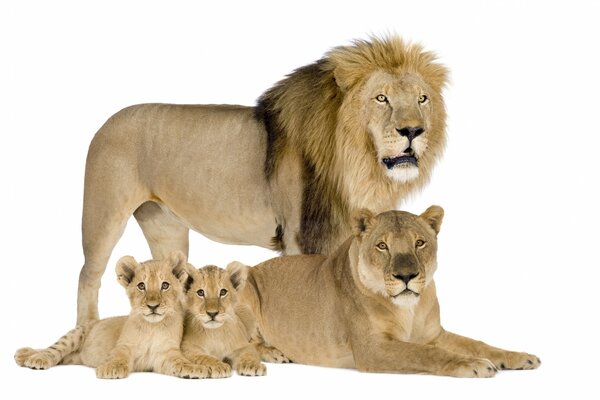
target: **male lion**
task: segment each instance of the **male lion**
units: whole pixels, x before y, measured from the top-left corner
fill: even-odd
[[[443,217],[443,208],[432,206],[419,216],[399,211],[389,211],[375,216],[365,209],[356,220],[355,233],[328,257],[320,255],[300,255],[275,258],[250,269],[247,286],[243,293],[246,304],[250,304],[256,314],[258,329],[257,336],[262,338],[265,346],[273,346],[295,362],[323,366],[353,368],[371,372],[425,373],[462,377],[491,377],[499,369],[531,369],[539,366],[540,360],[531,354],[507,351],[445,331],[440,324],[439,308],[433,276],[436,267],[437,237]]]
[[[114,379],[127,377],[131,371],[154,371],[164,374],[187,378],[204,378],[209,376],[210,371],[207,366],[196,365],[184,358],[180,350],[180,346],[183,334],[184,316],[183,302],[185,301],[183,283],[188,280],[185,256],[177,251],[166,260],[152,260],[139,264],[130,256],[123,257],[117,262],[116,270],[119,281],[126,289],[132,308],[129,316],[115,317],[86,323],[75,328],[63,336],[53,345],[46,349],[36,350],[29,348],[20,348],[14,356],[18,365],[36,369],[47,369],[58,364],[76,364],[96,367],[96,374],[98,378]]]
[[[331,253],[351,231],[349,214],[365,206],[376,212],[395,208],[400,200],[426,183],[445,143],[445,108],[441,93],[446,81],[447,69],[434,62],[435,56],[416,45],[407,45],[397,36],[336,47],[315,63],[299,68],[262,95],[256,107],[225,105],[182,105],[148,104],[129,107],[112,116],[96,134],[90,145],[86,165],[82,227],[85,262],[80,274],[78,297],[78,323],[98,318],[97,301],[101,276],[112,251],[131,215],[135,216],[149,244],[153,257],[159,259],[174,250],[188,252],[188,234],[190,228],[220,242],[235,244],[251,244],[279,250],[286,254],[309,253]]]

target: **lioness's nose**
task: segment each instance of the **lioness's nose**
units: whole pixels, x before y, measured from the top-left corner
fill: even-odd
[[[218,311],[210,312],[207,311],[207,315],[211,317],[211,319],[214,319],[219,313]]]
[[[422,127],[405,127],[403,128],[396,128],[397,131],[401,136],[406,137],[411,141],[415,138],[420,135],[425,131]]]
[[[409,281],[418,276],[419,275],[418,271],[417,273],[409,273],[405,274],[403,273],[394,275],[394,278],[401,280],[407,285],[408,285]]]

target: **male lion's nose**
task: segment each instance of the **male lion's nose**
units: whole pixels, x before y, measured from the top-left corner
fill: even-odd
[[[406,137],[411,141],[415,138],[420,135],[425,131],[422,127],[405,127],[403,128],[396,128],[397,131],[401,136]]]
[[[418,276],[419,275],[418,271],[417,273],[410,273],[404,274],[404,273],[393,275],[395,279],[402,280],[407,286],[409,282],[409,281]]]

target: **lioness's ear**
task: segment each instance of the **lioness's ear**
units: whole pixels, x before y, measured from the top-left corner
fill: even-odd
[[[135,270],[141,265],[131,256],[124,256],[117,261],[116,268],[116,272],[119,283],[124,287],[127,287],[131,282],[135,274]]]
[[[353,234],[359,236],[363,233],[368,231],[374,224],[376,216],[370,210],[366,209],[360,209],[352,214],[352,218],[353,222],[352,226]]]
[[[442,207],[436,205],[432,205],[420,215],[420,218],[424,219],[427,224],[432,227],[433,230],[438,234],[441,226],[444,214]]]
[[[242,289],[246,282],[249,270],[250,267],[237,261],[233,261],[227,265],[226,269],[230,276],[230,280],[235,289],[238,290]]]

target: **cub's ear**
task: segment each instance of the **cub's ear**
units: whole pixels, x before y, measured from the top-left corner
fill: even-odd
[[[187,269],[187,257],[180,251],[175,251],[170,254],[167,259],[167,262],[172,269],[172,273],[182,282],[186,282],[185,281],[189,275],[189,271]]]
[[[246,283],[250,267],[237,261],[233,261],[227,265],[226,270],[229,273],[231,282],[236,290],[241,290]]]
[[[352,214],[352,218],[353,222],[352,226],[353,234],[359,236],[368,231],[375,224],[376,220],[376,215],[367,209],[360,209]]]
[[[441,206],[433,205],[426,210],[419,216],[436,232],[436,236],[439,233],[442,222],[444,215],[444,211]]]
[[[141,265],[131,256],[124,256],[117,261],[116,268],[116,272],[119,283],[124,287],[127,287],[131,282],[135,274],[135,270]]]

